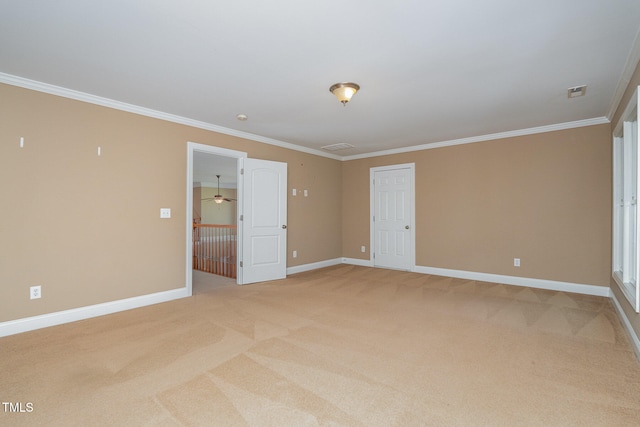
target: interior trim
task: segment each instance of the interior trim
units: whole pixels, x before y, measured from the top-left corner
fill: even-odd
[[[293,274],[310,271],[318,269],[332,266],[341,264],[343,262],[342,258],[334,258],[336,259],[331,259],[323,261],[312,263],[295,266],[287,267],[287,275]]]
[[[193,275],[192,276],[193,250],[193,218],[194,156],[198,153],[204,153],[221,157],[225,157],[236,163],[236,198],[241,201],[243,196],[242,176],[243,160],[247,158],[247,153],[245,152],[197,143],[192,141],[187,141],[187,148],[186,207],[186,251],[185,269],[186,271],[186,286],[189,295],[192,295]],[[236,280],[237,284],[244,284],[243,273],[239,265],[242,260],[242,245],[243,227],[239,226],[237,230],[237,269]],[[237,204],[237,211],[238,219],[242,214],[242,203]]]
[[[562,123],[551,125],[491,134],[438,142],[429,143],[425,144],[395,149],[374,152],[357,155],[342,157],[343,161],[353,160],[374,157],[439,148],[473,143],[536,134],[589,126],[610,123],[609,119],[605,117],[598,117],[596,118]]]
[[[440,268],[421,266],[416,266],[410,271],[423,274],[480,281],[494,283],[527,287],[597,296],[610,297],[611,292],[609,287],[573,283],[531,278],[484,273]],[[373,267],[373,263],[369,260],[349,258],[342,258],[342,263],[368,267]]]
[[[617,83],[616,90],[612,99],[607,116],[608,120],[612,120],[619,107],[625,92],[630,82],[634,72],[640,60],[640,29],[635,38],[623,70]]]
[[[343,263],[353,265],[367,267],[372,267],[374,266],[373,261],[372,259],[359,259],[343,257],[342,260]]]
[[[134,105],[66,88],[24,78],[0,72],[0,83],[11,85],[63,97],[106,107],[206,130],[306,153],[337,160],[344,161],[431,149],[472,143],[517,136],[522,136],[546,132],[610,123],[608,117],[601,117],[571,122],[492,134],[431,143],[389,150],[380,151],[350,156],[341,156],[261,136],[171,114]]]
[[[54,95],[123,111],[185,125],[258,142],[329,158],[341,160],[339,156],[277,140],[208,123],[172,114],[130,104],[70,89],[36,81],[0,72],[0,82],[11,85]]]
[[[94,305],[36,316],[0,323],[0,337],[2,337],[91,318],[183,298],[190,296],[187,287]],[[552,290],[607,297],[612,299],[618,315],[629,338],[636,357],[640,360],[640,342],[615,295],[606,287],[510,276],[420,266],[416,266],[413,271],[418,273],[504,284]],[[342,257],[287,268],[287,274],[294,274],[341,264],[347,264],[368,267],[373,267],[371,260]]]
[[[189,296],[186,287],[181,288],[147,295],[146,295],[67,310],[14,320],[0,323],[0,337],[7,336],[77,321],[142,307],[184,298]]]
[[[611,292],[611,299],[618,315],[621,321],[623,328],[627,334],[632,348],[637,359],[640,361],[640,341],[623,309],[614,292]]]
[[[475,272],[420,266],[416,266],[414,271],[419,273],[449,277],[503,284],[527,287],[550,290],[597,296],[609,297],[611,293],[609,287],[548,280],[522,277]]]

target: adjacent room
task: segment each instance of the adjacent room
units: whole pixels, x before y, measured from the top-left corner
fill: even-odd
[[[57,2],[9,0],[2,5],[0,31],[0,425],[383,425],[638,425],[640,418],[640,228],[637,214],[640,62],[640,3],[632,0],[516,3],[499,0],[446,2],[257,2]]]

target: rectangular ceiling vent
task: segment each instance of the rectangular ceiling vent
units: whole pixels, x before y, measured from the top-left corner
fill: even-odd
[[[574,98],[585,95],[587,86],[585,85],[581,85],[583,86],[579,86],[573,87],[568,89],[568,98]]]
[[[354,147],[353,145],[346,143],[338,143],[334,144],[321,147],[323,149],[329,151],[335,151],[349,149]]]

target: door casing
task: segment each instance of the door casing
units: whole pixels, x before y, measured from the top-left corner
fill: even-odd
[[[370,181],[369,179],[370,188],[370,262],[372,266],[377,267],[374,258],[376,250],[375,243],[375,224],[374,220],[375,210],[375,187],[374,182],[376,172],[384,171],[388,171],[400,169],[409,169],[409,209],[410,215],[409,228],[409,240],[410,238],[408,258],[409,271],[415,271],[415,181],[415,163],[402,164],[383,166],[370,168]]]
[[[189,297],[193,292],[192,258],[193,254],[192,238],[193,222],[193,197],[194,153],[199,152],[235,159],[237,172],[237,198],[238,202],[237,217],[237,246],[236,269],[237,273],[236,284],[243,284],[257,281],[278,279],[286,276],[286,202],[287,194],[286,171],[287,167],[286,163],[261,160],[257,159],[249,159],[246,152],[238,151],[191,142],[187,142],[187,181],[186,220],[186,286]],[[282,262],[282,272],[278,271],[276,276],[268,277],[264,274],[257,279],[254,274],[249,282],[245,278],[245,268],[251,268],[247,265],[241,267],[245,257],[245,250],[250,248],[244,248],[246,222],[240,219],[244,217],[246,196],[244,175],[242,173],[244,166],[248,162],[265,166],[279,164],[284,165],[284,180],[279,197],[284,200],[284,212],[280,219],[284,222],[279,227],[285,226],[281,240],[282,246],[284,252],[279,254],[279,258]]]
[[[238,188],[237,189],[237,199],[242,200],[241,172],[243,160],[247,157],[247,153],[239,151],[206,145],[193,142],[187,142],[187,187],[186,216],[186,284],[189,297],[193,291],[192,286],[193,276],[192,272],[193,254],[192,240],[193,220],[193,177],[194,173],[193,162],[195,152],[201,152],[230,158],[230,160],[236,159]],[[242,254],[242,227],[238,225],[237,234],[237,247],[238,255]],[[239,265],[241,256],[236,256],[237,262],[236,268],[237,274],[236,283],[243,284],[242,270]],[[241,215],[241,207],[238,205],[237,215]]]

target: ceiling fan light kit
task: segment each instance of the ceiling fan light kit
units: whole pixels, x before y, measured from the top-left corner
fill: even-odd
[[[216,204],[220,204],[224,202],[225,201],[229,202],[233,201],[237,201],[236,199],[228,198],[226,198],[220,194],[220,175],[216,175],[216,176],[218,180],[218,189],[217,193],[214,197],[202,199],[203,200],[213,200]]]
[[[342,83],[337,83],[333,85],[329,89],[331,93],[335,95],[340,102],[345,106],[350,101],[352,97],[360,88],[359,84],[348,82],[344,82]]]

